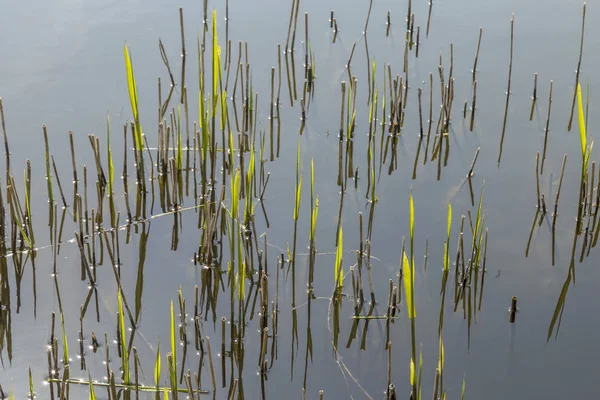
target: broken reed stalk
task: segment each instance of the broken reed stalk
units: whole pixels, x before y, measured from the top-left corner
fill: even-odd
[[[346,94],[346,82],[342,80],[341,85],[341,108],[340,123],[339,136],[339,140],[342,141],[344,136],[344,122],[345,108],[344,106]]]
[[[78,182],[77,171],[74,146],[73,133],[72,131],[69,131],[69,138],[71,155],[73,172],[73,184],[74,202],[75,204],[75,198],[78,191]],[[74,205],[73,210],[73,216],[75,222],[77,219],[77,209]]]
[[[467,175],[468,179],[472,179],[471,178],[473,175],[474,168],[479,154],[480,148],[479,146],[477,149],[473,160],[469,171]]]
[[[583,49],[584,39],[585,26],[586,8],[586,2],[585,0],[583,6],[581,31],[580,48],[575,79],[575,85],[570,116],[568,126],[568,131],[571,130],[573,118],[577,96],[577,92],[579,84],[580,69],[581,67]]]
[[[500,147],[498,159],[498,168],[501,160],[503,144],[506,130],[506,125],[508,112],[509,98],[510,100],[511,80],[513,59],[514,33],[514,12],[511,17],[510,40],[510,54],[509,63],[508,84],[506,96],[506,100],[504,116],[502,132],[500,143]]]
[[[511,300],[511,306],[509,310],[510,318],[510,322],[511,324],[515,322],[516,313],[517,311],[517,297],[515,296],[513,296]]]
[[[288,30],[286,42],[285,52],[287,53],[288,51],[292,25],[295,7],[295,4],[297,0],[292,0],[292,4],[290,13],[290,17],[288,26]]]
[[[206,336],[207,351],[209,360],[209,365],[211,380],[212,386],[214,392],[216,389],[216,381],[214,368],[211,349],[209,336]]]
[[[471,109],[471,113],[469,130],[472,132],[474,127],[475,114],[476,110],[476,104],[477,84],[477,80],[473,80],[473,95]]]
[[[536,101],[537,99],[537,80],[538,76],[537,71],[534,75],[534,84],[533,88],[532,101],[530,113],[530,121],[532,121],[534,113]]]
[[[44,139],[45,153],[46,180],[48,197],[50,210],[49,215],[50,221],[52,221],[53,217],[52,213],[52,209],[54,201],[51,172],[50,165],[50,156],[48,138],[47,129],[46,124],[43,124],[42,127]]]
[[[549,96],[548,107],[548,111],[545,129],[544,142],[542,157],[540,173],[543,174],[544,166],[546,155],[547,144],[549,129],[552,101],[552,94],[553,82],[551,79],[550,83]]]
[[[431,133],[433,117],[433,75],[434,74],[430,73],[429,78],[429,109],[428,128],[427,137],[429,141],[429,138]],[[427,159],[427,155],[425,155],[425,160]]]
[[[278,58],[278,85],[276,102],[277,118],[277,149],[276,156],[279,157],[280,149],[281,123],[280,112],[280,95],[282,83],[282,78],[281,55],[281,47],[279,42],[277,46]]]
[[[68,207],[64,194],[56,166],[53,155],[51,155],[52,165],[59,189],[59,190],[63,204],[63,207],[66,208]]]
[[[0,119],[2,127],[3,133],[5,151],[6,169],[6,181],[8,185],[10,173],[10,154],[7,135],[5,120],[3,105],[2,99],[0,96]]]
[[[427,22],[426,31],[426,37],[428,38],[429,33],[430,29],[430,25],[432,10],[433,1],[431,0],[429,0],[429,5]]]
[[[356,42],[353,42],[353,44],[348,61],[346,67],[348,71],[349,81],[351,85],[352,82],[352,77],[350,69],[350,67],[353,56],[355,50]]]
[[[415,56],[417,59],[419,55],[419,51],[420,33],[420,25],[418,25],[417,28],[416,45],[416,49]]]
[[[478,59],[479,55],[481,41],[482,35],[482,27],[479,28],[479,33],[478,42],[476,50],[472,72],[473,83],[475,83],[476,79],[476,75]]]
[[[274,161],[275,152],[274,149],[274,85],[275,69],[273,66],[271,69],[271,98],[270,105],[269,128],[270,152],[270,161]]]
[[[408,8],[406,20],[407,24],[407,29],[406,27],[407,35],[410,29],[411,13],[412,15],[411,9],[412,1],[410,0],[408,0]]]
[[[292,33],[292,38],[291,47],[292,51],[293,51],[295,43],[296,31],[298,17],[299,7],[300,0],[295,0],[295,8],[294,25]]]
[[[369,7],[365,24],[363,35],[365,35],[367,34],[367,30],[371,13],[372,6],[373,4],[373,0],[370,0],[369,5]],[[388,27],[389,25],[389,10],[388,12]]]
[[[181,38],[181,43],[182,47],[181,54],[182,61],[181,72],[181,80],[180,87],[183,89],[185,86],[185,73],[186,59],[185,40],[184,27],[183,12],[183,8],[180,6],[179,11],[180,28]],[[180,104],[184,104],[184,100],[185,91],[181,89],[181,93]]]
[[[391,26],[391,16],[390,11],[389,9],[387,13],[386,30],[386,37],[389,37],[389,34]]]
[[[540,208],[540,196],[539,173],[539,158],[540,154],[538,151],[536,154],[536,183],[537,201],[537,205],[538,211]]]
[[[309,62],[308,58],[309,50],[308,33],[309,29],[308,18],[308,12],[305,12],[305,40],[304,44],[305,50],[305,60],[304,64],[305,70],[305,80],[309,79],[308,78],[308,74]]]
[[[419,124],[420,122],[419,129],[420,127],[419,133],[419,137],[422,138],[423,138],[423,127],[422,108],[422,89],[420,86],[418,89],[419,114]]]
[[[413,37],[414,39],[414,20],[415,16],[413,12],[411,15],[410,31],[409,38],[409,46],[411,50],[414,44]]]

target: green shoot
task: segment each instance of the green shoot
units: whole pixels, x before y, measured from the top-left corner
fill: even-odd
[[[136,147],[139,151],[143,151],[144,145],[142,135],[142,128],[140,123],[138,107],[138,98],[135,78],[134,76],[133,67],[131,59],[127,45],[124,45],[124,53],[126,68],[128,90],[130,99],[131,106],[135,124],[135,135]]]
[[[120,341],[122,358],[122,362],[124,381],[126,385],[130,384],[130,375],[127,343],[126,338],[125,321],[123,309],[123,302],[122,297],[121,290],[118,290],[118,305],[119,319]]]
[[[170,307],[171,320],[170,329],[171,352],[172,354],[172,362],[175,370],[176,370],[177,360],[177,354],[176,337],[175,316],[173,300],[171,300]]]
[[[114,173],[114,166],[113,162],[112,155],[110,140],[110,117],[108,112],[106,116],[107,128],[107,145],[108,167],[109,176],[108,185],[108,189],[109,195],[113,195]]]
[[[448,202],[448,206],[447,227],[447,237],[444,248],[444,271],[449,271],[449,248],[451,232],[452,216],[452,207],[451,202]]]
[[[343,267],[342,263],[343,253],[343,228],[340,226],[337,243],[335,265],[334,274],[335,284],[336,290],[343,288]]]
[[[405,290],[406,303],[408,318],[410,319],[414,319],[416,315],[416,311],[415,306],[413,301],[414,297],[413,295],[414,283],[414,273],[413,267],[409,261],[405,251],[403,254],[403,264],[402,268],[403,272],[403,278]]]
[[[67,337],[65,328],[64,319],[64,315],[61,311],[60,315],[61,321],[62,336],[63,344],[63,363],[66,365],[70,364],[69,363],[69,353]]]
[[[296,184],[295,205],[294,209],[293,218],[296,222],[298,220],[300,208],[300,203],[302,187],[302,183],[303,179],[301,174],[300,176],[300,161],[301,157],[300,148],[300,142],[298,141],[297,151],[296,174]]]
[[[181,171],[183,168],[183,159],[182,142],[181,119],[181,106],[179,103],[177,111],[177,148],[176,165],[177,171]]]
[[[159,338],[158,342],[156,354],[156,358],[154,370],[154,379],[155,385],[158,389],[160,381],[161,371],[161,363],[160,344],[160,340]]]
[[[28,369],[29,375],[29,398],[33,399],[35,398],[34,391],[33,381],[32,377],[31,368]]]
[[[89,400],[96,400],[96,399],[93,382],[92,381],[91,376],[89,376]]]

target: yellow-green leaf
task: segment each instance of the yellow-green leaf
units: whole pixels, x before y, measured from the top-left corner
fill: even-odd
[[[410,385],[413,386],[414,386],[415,378],[415,365],[413,359],[411,355],[410,364]]]
[[[407,257],[406,252],[403,252],[403,268],[402,266],[403,274],[403,279],[405,288],[406,306],[409,319],[415,318],[416,314],[416,310],[413,301],[414,277],[413,269],[410,264]]]
[[[315,200],[315,204],[314,208],[312,212],[311,227],[311,231],[310,235],[309,240],[314,240],[315,238],[316,223],[317,223],[319,204],[319,200],[318,195]]]
[[[343,229],[341,225],[338,234],[338,240],[336,252],[336,258],[334,274],[335,283],[337,288],[341,288],[343,279],[342,278],[342,265],[343,243]]]
[[[89,382],[89,400],[96,400],[95,392],[94,390],[94,386],[91,379],[91,375],[89,378],[88,384]]]
[[[581,87],[578,82],[577,91],[578,118],[579,125],[582,156],[582,160],[585,161],[586,157],[587,145],[587,141],[585,121],[583,107],[582,102]]]
[[[161,372],[161,365],[160,344],[160,339],[158,339],[158,343],[157,348],[155,365],[154,370],[154,378],[155,384],[158,388],[159,385]]]
[[[438,369],[441,375],[443,373],[444,363],[445,358],[444,354],[444,346],[442,337],[440,334],[439,343],[439,352]]]
[[[409,200],[409,211],[410,209],[409,218],[409,225],[410,235],[411,241],[414,236],[414,203],[412,194],[412,190],[410,193]]]
[[[177,364],[176,359],[177,349],[176,342],[175,317],[173,300],[172,299],[170,304],[171,322],[170,332],[171,346],[171,350],[173,362],[173,365],[176,366]]]
[[[447,239],[445,243],[444,252],[444,271],[448,271],[449,269],[449,248],[451,232],[452,216],[452,207],[450,202],[448,202],[447,228]]]
[[[123,303],[121,290],[119,288],[118,293],[118,306],[119,316],[120,338],[121,343],[122,363],[124,380],[125,384],[130,384],[130,379],[129,364],[126,338],[125,323],[123,308]]]

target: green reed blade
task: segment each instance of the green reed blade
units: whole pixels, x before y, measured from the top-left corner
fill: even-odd
[[[301,195],[303,182],[303,178],[304,177],[300,176],[298,184],[296,188],[296,195],[294,213],[294,220],[298,220],[300,208],[301,199]]]
[[[155,364],[154,369],[154,380],[156,387],[158,387],[160,382],[161,370],[161,364],[160,343],[160,339],[159,337],[157,347]]]
[[[296,174],[296,185],[295,204],[293,216],[294,220],[297,221],[299,216],[302,185],[303,178],[300,174],[300,162],[301,158],[300,145],[300,141],[298,141],[297,150]]]
[[[480,229],[482,230],[481,224],[482,216],[481,209],[482,211],[482,204],[484,191],[484,187],[485,181],[483,181],[482,184],[479,201],[477,210],[476,221],[474,230],[473,235],[472,249],[478,251],[477,247],[476,247]],[[477,268],[477,264],[475,267]]]
[[[415,380],[415,364],[413,359],[411,355],[410,364],[410,376],[409,374],[410,384],[412,386],[414,386]]]
[[[226,126],[227,122],[227,118],[228,114],[227,109],[227,94],[225,90],[224,89],[221,95],[221,111],[220,126],[221,130],[224,130]],[[220,65],[220,57],[218,57],[218,65]]]
[[[218,44],[217,29],[217,15],[216,10],[213,10],[212,16],[212,20],[213,48],[212,54],[213,72],[213,83],[212,87],[213,103],[213,110],[212,117],[216,116],[216,112],[217,108],[219,95],[218,88],[218,84],[220,73],[219,57],[220,53],[220,48]]]
[[[93,383],[92,382],[91,375],[88,374],[89,376],[88,382],[89,386],[89,400],[96,400],[95,392]]]
[[[169,374],[171,389],[171,393],[173,394],[173,398],[176,399],[178,398],[177,385],[177,375],[176,364],[172,354],[168,353],[167,354],[167,362],[169,370]]]
[[[336,252],[335,267],[334,274],[335,284],[337,289],[341,289],[343,286],[343,268],[342,264],[343,256],[343,229],[341,225],[338,234],[338,238]]]
[[[448,202],[447,228],[447,239],[445,243],[444,250],[444,271],[448,271],[449,269],[449,245],[451,233],[452,215],[452,207],[451,202]]]
[[[118,304],[119,320],[120,336],[120,340],[122,359],[122,364],[124,380],[125,385],[130,383],[129,356],[127,346],[125,324],[125,320],[123,308],[123,302],[121,290],[119,288],[118,293]]]
[[[371,172],[371,192],[370,197],[372,202],[376,203],[378,202],[378,198],[376,194],[375,172],[375,168],[371,167],[373,168],[369,168]],[[369,158],[373,160],[374,160],[373,147],[371,144],[369,147]]]
[[[412,308],[412,312],[408,315],[410,319],[414,319],[416,312],[415,313],[414,294],[414,274],[415,270],[414,265],[414,202],[412,194],[412,187],[409,193],[409,229],[410,251],[410,257],[409,280],[409,287],[406,291],[407,297],[410,297],[410,308]],[[407,308],[409,303],[407,302]]]
[[[107,130],[107,146],[108,166],[109,176],[108,185],[108,189],[109,195],[113,195],[114,173],[114,167],[111,148],[110,139],[110,117],[108,112],[106,116]]]
[[[136,147],[139,151],[143,150],[144,146],[142,135],[142,130],[139,117],[138,104],[138,98],[135,78],[134,76],[133,67],[131,59],[127,45],[124,45],[124,53],[126,68],[127,82],[132,112],[134,118],[135,126],[135,135]]]
[[[183,156],[182,143],[181,118],[181,107],[179,103],[177,113],[177,155],[176,162],[177,170],[180,171],[183,169]]]
[[[246,195],[246,202],[245,207],[244,216],[245,224],[250,218],[253,213],[253,201],[252,203],[253,195],[253,187],[252,183],[254,178],[255,168],[255,150],[253,145],[251,145],[250,152],[250,158],[248,166],[248,170],[246,178],[246,185],[248,193]]]
[[[176,371],[177,359],[176,333],[175,316],[173,300],[171,298],[170,309],[171,318],[170,331],[171,351],[172,355],[173,365],[176,367],[174,368]]]
[[[479,234],[478,243],[476,249],[475,261],[474,266],[476,270],[479,268],[480,260],[481,260],[482,248],[484,233],[484,228],[483,230],[485,219],[485,213],[483,213],[481,220],[481,228]]]
[[[14,183],[14,179],[11,186],[7,186],[8,197],[12,199],[9,201],[10,207],[10,212],[23,238],[27,244],[28,248],[33,249],[33,244],[24,228],[20,210],[19,211],[15,209],[20,208],[19,201],[16,193]]]
[[[442,336],[440,333],[439,342],[439,352],[438,365],[438,369],[441,376],[443,374],[445,359],[445,354],[443,340]]]
[[[33,399],[35,398],[34,393],[33,379],[32,378],[31,368],[28,368],[29,376],[29,395],[31,399]]]
[[[69,353],[67,337],[65,328],[64,319],[64,315],[61,311],[60,313],[61,323],[62,336],[63,346],[63,363],[66,365],[70,364],[69,363]]]
[[[587,155],[586,157],[587,145],[586,127],[583,108],[582,102],[581,87],[578,82],[577,91],[577,100],[578,118],[580,134],[580,138],[582,157],[582,161],[586,161]],[[587,164],[585,169],[587,172]]]
[[[406,252],[403,252],[403,265],[402,267],[405,292],[406,303],[408,318],[413,320],[416,316],[416,311],[414,303],[414,296],[413,292],[414,286],[414,270],[413,266],[409,262]]]
[[[312,212],[311,225],[311,230],[309,238],[310,242],[315,240],[315,233],[318,216],[319,202],[319,200],[318,195],[315,200],[315,205]]]
[[[548,342],[552,336],[556,324],[564,308],[566,298],[571,281],[571,272],[569,272],[567,278],[564,283],[555,308],[551,321],[550,325],[548,330],[547,341]]]
[[[231,208],[232,218],[237,218],[238,216],[240,189],[241,181],[240,170],[236,168],[236,173],[231,179],[231,188],[232,204]]]
[[[314,204],[312,205],[311,216],[311,222],[310,226],[309,241],[312,242],[315,240],[315,235],[316,225],[318,214],[318,202],[319,204],[318,196],[315,198],[314,191],[315,182],[314,179],[314,159],[311,159],[311,179],[310,190],[311,200],[315,199]]]

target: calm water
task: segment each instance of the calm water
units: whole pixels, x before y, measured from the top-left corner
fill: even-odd
[[[438,2],[433,4],[429,36],[425,38],[428,4],[413,4],[416,25],[422,27],[418,60],[410,53],[407,115],[398,146],[398,169],[388,176],[389,157],[379,180],[372,239],[373,281],[378,303],[375,314],[385,315],[389,279],[397,280],[402,236],[408,236],[408,193],[411,186],[415,202],[415,231],[417,342],[423,349],[423,395],[429,397],[437,360],[441,273],[447,202],[451,199],[454,212],[450,255],[454,258],[460,218],[472,207],[468,185],[461,186],[477,148],[481,148],[472,181],[476,198],[485,177],[485,224],[489,229],[486,278],[481,309],[472,325],[469,347],[466,321],[448,296],[445,313],[445,385],[449,398],[459,398],[462,379],[466,376],[467,399],[545,398],[549,399],[582,398],[595,392],[599,318],[593,303],[600,279],[597,247],[577,267],[577,285],[569,290],[558,338],[546,343],[548,328],[569,264],[577,207],[581,154],[576,124],[567,132],[579,48],[582,3],[577,1]],[[120,176],[123,153],[120,125],[131,118],[122,49],[125,42],[131,47],[138,87],[140,111],[150,146],[156,146],[156,77],[169,81],[156,44],[161,37],[178,81],[180,65],[178,7],[157,1],[52,1],[6,4],[0,16],[0,95],[3,99],[14,174],[19,186],[26,158],[32,159],[36,242],[39,247],[49,244],[42,124],[46,124],[68,202],[72,202],[71,165],[67,131],[74,132],[78,164],[87,164],[92,183],[94,164],[86,134],[99,134],[104,149],[105,116],[108,111],[113,125],[113,157]],[[327,299],[331,295],[339,196],[336,183],[341,80],[349,80],[346,65],[353,43],[357,43],[350,70],[358,79],[355,155],[360,177],[357,191],[349,179],[343,209],[345,272],[354,261],[359,242],[358,211],[367,216],[368,63],[363,32],[368,1],[311,1],[300,2],[295,66],[300,92],[303,68],[304,12],[309,12],[309,34],[316,61],[316,89],[302,137],[299,100],[291,108],[283,65],[281,158],[264,166],[271,175],[265,198],[270,228],[257,208],[257,232],[267,232],[273,294],[276,257],[293,241],[294,161],[298,137],[301,143],[304,185],[297,247],[298,343],[292,345],[291,280],[280,282],[280,315],[277,345],[278,355],[265,383],[266,397],[302,396],[307,317],[306,298],[310,159],[314,158],[319,209],[315,294]],[[198,246],[197,213],[184,212],[177,251],[171,251],[173,218],[157,218],[133,231],[128,245],[121,234],[122,283],[131,300],[142,276],[141,318],[136,343],[147,383],[152,384],[152,369],[157,336],[168,349],[169,303],[181,284],[189,309],[193,308],[194,285],[201,285],[200,268],[191,261]],[[346,348],[354,313],[351,301],[345,301],[341,313],[338,356],[333,351],[329,300],[318,298],[312,305],[313,356],[306,387],[310,399],[323,389],[327,398],[383,398],[387,379],[384,320],[370,322],[364,351],[359,346],[364,323],[359,326],[359,338]],[[52,278],[52,249],[44,249],[36,257],[36,314],[35,318],[31,264],[26,267],[21,283],[21,308],[17,310],[15,275],[9,259],[13,357],[11,365],[4,351],[0,384],[19,398],[27,396],[27,368],[31,366],[38,398],[50,398],[44,381],[51,312],[58,312],[58,301]],[[256,2],[229,1],[229,32],[235,61],[238,40],[247,41],[254,88],[258,93],[259,128],[269,130],[270,67],[277,66],[277,43],[285,43],[291,1],[263,0]],[[447,80],[450,41],[454,46],[455,89],[448,163],[437,180],[437,162],[420,163],[412,180],[419,128],[416,88],[422,87],[424,113],[428,112],[429,72],[434,74],[434,118],[436,122],[440,105],[438,65],[441,51]],[[402,74],[406,3],[375,1],[366,35],[370,62],[377,61],[377,83],[380,93],[384,90],[383,67],[390,63],[393,75]],[[551,265],[551,232],[546,221],[534,232],[529,258],[524,253],[536,205],[535,154],[543,148],[550,79],[554,82],[548,149],[540,187],[552,209],[563,155],[568,153],[556,229],[557,265]],[[79,280],[80,256],[75,243],[64,243],[59,254],[59,279],[72,359],[76,357],[79,308],[87,295],[87,284]],[[89,344],[90,332],[115,337],[116,290],[108,259],[98,270],[100,322],[90,310],[84,320],[84,340]],[[597,69],[599,9],[592,3],[588,6],[581,83],[590,85],[589,135],[595,139],[595,108],[600,74]],[[391,326],[393,380],[404,399],[409,391],[410,329],[403,302],[399,319]],[[202,2],[183,1],[188,56],[187,85],[193,100],[197,95],[196,34],[202,30]],[[259,347],[258,321],[256,317],[247,324],[243,385],[246,398],[261,398],[261,389],[257,366]],[[462,117],[463,102],[472,98],[471,72],[480,26],[484,28],[477,73],[478,93],[474,133]],[[508,72],[510,19],[515,14],[512,84],[502,162],[497,164]],[[217,398],[228,397],[220,382],[220,323],[214,325],[204,322],[204,334],[211,337],[217,372]],[[104,348],[97,355],[88,350],[85,359],[95,380],[104,377]],[[534,72],[538,72],[538,103],[532,122],[529,117]],[[216,4],[221,46],[225,45],[224,1]],[[230,316],[228,288],[215,312],[217,319]],[[510,297],[518,296],[520,310],[515,324],[508,324]],[[340,31],[334,45],[328,21],[330,9],[334,9]],[[63,238],[68,240],[78,228],[67,215]],[[149,234],[144,263],[140,263],[143,233]],[[74,360],[71,377],[88,377]],[[210,374],[203,368],[202,386],[210,390]],[[391,34],[386,38],[386,14],[391,10]],[[190,101],[191,120],[197,119],[196,101]],[[119,194],[116,205],[124,211],[123,198]],[[114,347],[112,369],[119,369]],[[227,354],[227,384],[232,371]],[[427,269],[422,267],[428,242]],[[191,366],[199,361],[191,354]]]

